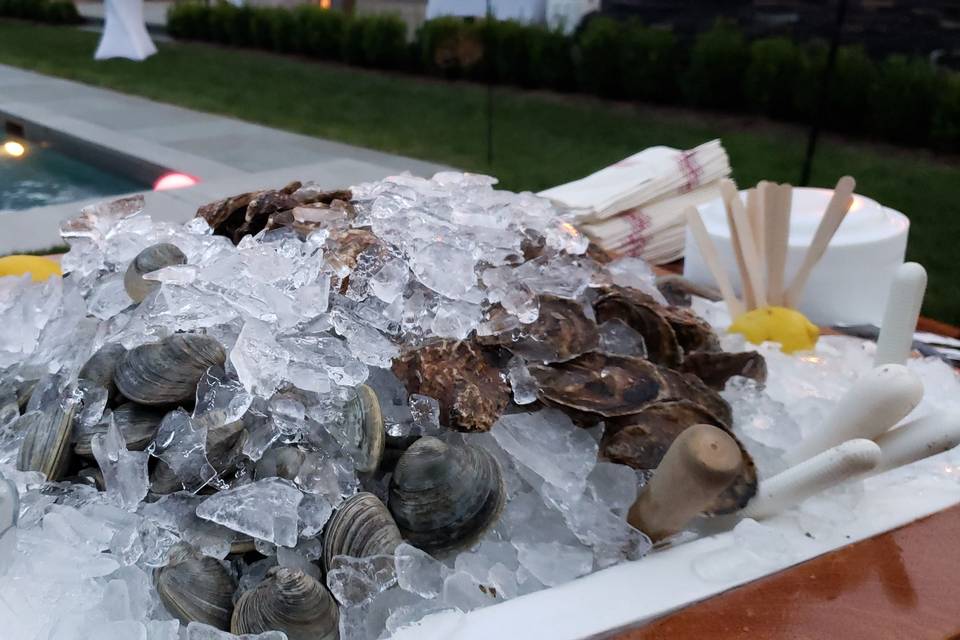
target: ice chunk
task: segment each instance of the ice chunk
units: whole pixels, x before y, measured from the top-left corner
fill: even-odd
[[[487,586],[479,584],[474,578],[465,572],[454,571],[443,580],[442,600],[444,605],[466,612],[494,604],[496,600],[496,596]]]
[[[555,586],[567,582],[590,572],[593,566],[593,556],[590,551],[581,547],[566,545],[556,542],[546,543],[515,543],[518,553],[519,562],[546,586]]]
[[[116,273],[98,281],[87,300],[87,307],[90,314],[102,320],[108,319],[118,314],[133,303],[126,291],[124,285],[124,277],[122,273]]]
[[[419,281],[432,290],[453,300],[459,300],[476,284],[477,280],[474,270],[475,260],[470,254],[450,245],[439,242],[433,242],[425,246],[412,257],[412,268]]]
[[[396,576],[393,556],[377,555],[360,558],[338,555],[333,558],[332,567],[327,571],[326,582],[330,591],[339,603],[344,606],[361,606],[370,602],[382,592],[396,584]]]
[[[186,636],[187,640],[287,640],[286,634],[280,631],[269,631],[258,634],[244,634],[238,636],[199,622],[190,622],[186,631]]]
[[[610,262],[606,266],[614,284],[639,290],[653,298],[659,303],[666,305],[667,301],[656,286],[656,275],[649,264],[641,258],[624,256]]]
[[[409,271],[405,263],[398,259],[391,259],[384,262],[382,266],[370,278],[368,284],[374,295],[388,304],[393,302],[404,290],[409,279]]]
[[[599,349],[610,354],[643,357],[647,355],[646,347],[643,336],[619,319],[615,318],[599,324]]]
[[[322,495],[304,494],[298,509],[301,530],[300,535],[304,537],[310,537],[318,535],[320,533],[332,514],[333,508],[330,501]]]
[[[298,531],[298,511],[303,495],[291,482],[278,478],[267,478],[250,484],[223,491],[211,496],[198,506],[196,512],[199,517],[266,541],[289,547],[296,546]]]
[[[165,462],[187,490],[196,492],[217,478],[217,472],[206,456],[207,429],[204,423],[195,420],[180,407],[165,415],[159,427],[153,445],[153,454]]]
[[[123,437],[115,423],[110,418],[106,433],[96,434],[92,440],[92,450],[102,473],[108,494],[118,501],[120,505],[129,510],[134,510],[147,494],[149,489],[148,465],[149,453],[138,451],[128,451]]]
[[[513,392],[514,402],[518,405],[527,405],[537,400],[538,394],[538,387],[536,382],[530,373],[523,358],[519,356],[515,356],[508,362],[508,378]]]
[[[397,580],[400,588],[425,598],[434,598],[441,593],[445,576],[449,573],[448,569],[440,562],[427,553],[404,542],[395,550],[395,567]]]
[[[198,383],[196,395],[196,402],[192,417],[202,422],[207,429],[218,427],[240,420],[253,401],[253,397],[239,381],[228,376],[221,367],[211,367],[203,374]]]
[[[438,337],[450,338],[458,340],[463,340],[476,328],[482,318],[482,311],[479,305],[458,301],[439,303],[430,327],[433,334]]]
[[[693,559],[693,570],[702,579],[709,582],[737,581],[760,575],[766,571],[785,567],[792,563],[797,556],[797,550],[782,533],[772,526],[759,523],[748,518],[739,522],[733,530],[733,541],[731,545],[698,556]]]
[[[418,435],[437,435],[441,433],[442,429],[439,422],[440,413],[439,402],[435,399],[431,397],[419,394],[411,394],[409,398],[409,407],[415,429]]]
[[[596,463],[598,445],[588,432],[575,426],[568,416],[556,409],[544,409],[534,413],[520,413],[501,416],[490,432],[499,444],[520,464],[530,469],[546,481],[564,491],[576,494],[582,493],[588,476]]]
[[[251,318],[245,323],[236,343],[230,353],[230,361],[245,388],[262,396],[269,396],[287,376],[287,367],[290,357],[283,347],[275,341],[275,332],[267,323]]]

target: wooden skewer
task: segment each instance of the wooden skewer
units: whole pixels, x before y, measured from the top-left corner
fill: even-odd
[[[746,309],[748,310],[756,308],[756,299],[751,280],[748,276],[747,267],[744,259],[739,237],[736,231],[736,224],[730,207],[724,199],[724,206],[726,211],[726,215],[731,237],[731,245],[740,278],[741,288]]]
[[[784,271],[789,240],[789,231],[792,201],[792,187],[788,184],[783,185],[769,184],[766,189],[761,190],[763,200],[766,204],[765,238],[768,302],[772,305],[784,305]]]
[[[765,212],[764,203],[760,195],[760,189],[766,182],[762,181],[754,188],[747,189],[746,208],[747,216],[750,222],[751,229],[756,243],[758,257],[762,270],[765,269],[765,240],[764,242]]]
[[[824,254],[830,241],[853,203],[852,195],[855,188],[855,180],[849,176],[844,176],[838,181],[831,199],[816,231],[801,266],[787,290],[785,295],[786,305],[793,307],[797,305],[807,281],[814,267]]]
[[[743,305],[735,294],[731,283],[719,259],[715,246],[708,233],[698,210],[692,206],[687,208],[686,215],[688,225],[698,245],[702,257],[713,275],[732,320],[742,314],[745,310]]]
[[[726,179],[721,182],[721,192],[728,209],[728,213],[733,221],[731,232],[737,236],[745,270],[743,281],[749,281],[756,303],[747,307],[754,308],[759,308],[767,306],[767,302],[762,278],[760,262],[757,252],[757,245],[745,209],[735,185],[732,180]]]

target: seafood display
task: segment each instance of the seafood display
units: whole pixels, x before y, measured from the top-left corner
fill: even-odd
[[[736,514],[750,504],[778,443],[745,429],[743,399],[760,404],[769,371],[761,352],[736,350],[686,304],[702,297],[671,280],[667,302],[647,264],[633,258],[610,259],[594,249],[545,199],[494,190],[492,178],[443,172],[430,180],[401,176],[333,192],[294,182],[281,189],[246,193],[206,205],[183,227],[152,221],[136,198],[90,207],[62,228],[71,250],[63,259],[64,280],[9,285],[36,317],[11,340],[0,341],[0,472],[5,478],[0,507],[19,499],[21,509],[0,508],[0,541],[8,528],[27,552],[10,567],[0,560],[0,596],[5,573],[33,572],[46,553],[77,556],[74,580],[95,586],[105,603],[116,589],[126,609],[88,621],[95,628],[124,620],[151,639],[212,638],[212,629],[235,634],[283,633],[290,640],[383,638],[431,613],[449,609],[466,611],[555,585],[648,553],[652,541],[695,535],[716,516]],[[674,512],[641,490],[662,464],[673,465],[659,480],[658,496],[677,491],[683,471],[675,460],[711,443],[723,444],[722,483]],[[9,298],[0,295],[0,320]]]

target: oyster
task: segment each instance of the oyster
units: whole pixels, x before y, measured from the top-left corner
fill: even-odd
[[[218,560],[202,555],[187,544],[181,543],[171,548],[167,564],[158,570],[155,578],[158,595],[169,612],[186,625],[193,621],[204,623],[228,631],[233,610],[233,595],[237,587],[236,581]]]
[[[720,351],[719,338],[708,323],[689,309],[678,307],[665,307],[661,306],[658,310],[662,317],[669,323],[675,334],[684,355],[695,351],[712,352]]]
[[[204,335],[183,333],[173,335],[159,342],[142,345],[127,352],[117,367],[114,378],[118,390],[126,397],[138,403],[149,405],[169,405],[190,401],[194,396],[198,381],[208,367],[224,365],[226,357],[223,347],[213,338]]]
[[[669,305],[680,307],[689,307],[692,302],[692,296],[697,296],[712,301],[719,301],[721,297],[719,291],[713,288],[696,284],[680,275],[672,274],[667,274],[656,279],[656,287],[664,297]]]
[[[501,346],[529,360],[549,362],[565,361],[597,348],[599,340],[599,335],[596,322],[585,313],[582,305],[576,301],[542,294],[538,297],[539,307],[539,315],[534,322],[514,328],[509,331],[492,336],[487,336],[477,339],[480,344]],[[497,321],[493,317],[492,324],[496,325]]]
[[[196,217],[204,218],[216,234],[228,237],[235,244],[239,243],[242,236],[256,234],[265,227],[271,215],[279,211],[291,209],[301,203],[291,195],[301,187],[301,183],[295,181],[278,190],[268,190],[244,193],[201,206],[197,211]]]
[[[613,285],[604,288],[593,304],[597,322],[601,323],[615,319],[620,320],[632,328],[643,337],[647,350],[649,359],[655,363],[670,367],[678,367],[682,358],[682,352],[675,330],[661,311],[665,308],[649,296],[637,290]]]
[[[674,440],[686,429],[697,424],[709,424],[725,430],[734,438],[728,427],[703,407],[689,400],[682,399],[655,403],[632,415],[612,420],[607,426],[600,448],[601,455],[608,460],[642,470],[652,470],[656,468]],[[720,495],[711,509],[711,513],[729,513],[744,507],[757,491],[757,478],[755,466],[748,452],[738,440],[743,458],[743,467],[740,474],[733,484]]]
[[[498,463],[486,450],[469,445],[449,445],[434,437],[422,437],[405,451],[398,462],[390,482],[388,506],[403,537],[413,545],[430,552],[442,552],[468,546],[498,520],[505,498],[503,481]]]
[[[244,593],[236,603],[229,630],[235,634],[256,634],[274,630],[284,632],[289,640],[336,640],[339,636],[339,612],[336,602],[323,584],[299,570],[289,568],[273,567],[268,571],[267,576],[260,584]]]
[[[360,492],[343,502],[332,515],[325,528],[323,536],[323,565],[328,571],[334,556],[341,555],[362,558],[374,555],[392,555],[399,544],[403,543],[403,538],[390,512],[380,499],[371,493]]]
[[[14,426],[15,431],[24,433],[17,460],[17,469],[21,471],[38,471],[44,474],[48,481],[55,482],[62,478],[70,462],[71,452],[70,444],[73,426],[73,418],[78,404],[73,398],[67,397],[44,403],[41,410],[28,412],[18,418],[18,424]]]
[[[466,432],[488,431],[497,420],[512,398],[511,388],[501,374],[504,363],[497,349],[486,348],[471,340],[458,341],[442,340],[430,343],[418,349],[407,352],[394,360],[393,371],[406,387],[409,394],[417,393],[435,398],[439,402],[441,423],[454,429]]]
[[[124,277],[124,286],[127,293],[134,302],[142,302],[149,294],[160,286],[159,282],[143,279],[144,275],[168,266],[187,264],[187,259],[184,253],[175,245],[168,243],[159,243],[142,250],[130,263]]]
[[[113,420],[123,437],[128,450],[135,451],[142,451],[152,441],[165,414],[162,410],[127,402],[113,410]],[[94,435],[107,432],[107,424],[101,423],[83,433],[78,435],[74,447],[74,454],[89,457],[93,456],[92,443]]]
[[[742,376],[750,378],[762,384],[766,381],[767,373],[767,366],[764,358],[760,353],[753,351],[734,353],[718,351],[716,352],[694,352],[686,355],[681,366],[681,371],[696,376],[708,386],[716,390],[723,390],[728,380],[735,376]]]
[[[116,366],[126,353],[126,349],[120,343],[107,343],[89,358],[80,370],[78,377],[92,382],[106,389],[111,400],[116,396],[117,390],[113,380]]]

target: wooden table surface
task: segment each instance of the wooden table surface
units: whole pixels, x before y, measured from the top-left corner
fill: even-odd
[[[860,542],[735,589],[665,617],[643,627],[609,636],[616,640],[739,640],[959,640],[960,636],[960,511],[959,505],[887,533]]]

